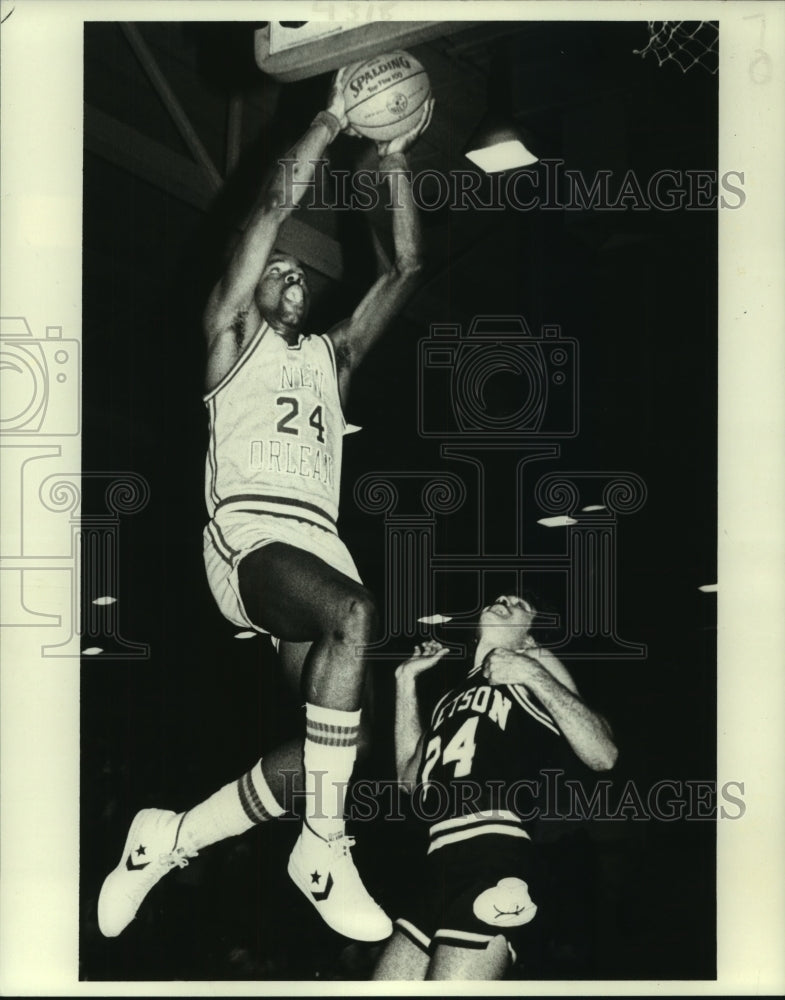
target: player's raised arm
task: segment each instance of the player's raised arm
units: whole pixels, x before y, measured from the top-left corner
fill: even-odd
[[[420,719],[416,687],[417,678],[424,671],[435,665],[449,649],[434,641],[429,641],[415,648],[414,654],[397,668],[395,674],[396,687],[395,704],[395,754],[397,778],[409,791],[413,790],[422,749],[423,732]]]
[[[393,218],[394,259],[363,298],[351,316],[334,327],[328,334],[334,343],[339,360],[339,374],[341,393],[345,397],[351,375],[372,345],[385,330],[413,291],[423,266],[422,236],[418,214],[412,194],[411,176],[405,152],[428,127],[433,109],[433,100],[429,98],[417,123],[407,134],[377,145],[380,157],[379,170],[389,188]]]
[[[204,329],[211,350],[216,339],[229,331],[241,346],[245,337],[256,330],[260,317],[254,295],[277,239],[281,225],[299,203],[309,183],[313,180],[316,162],[322,158],[326,148],[347,124],[343,99],[343,73],[342,69],[335,75],[326,110],[318,113],[302,137],[277,164],[272,180],[261,192],[225,273],[213,289],[204,312]]]

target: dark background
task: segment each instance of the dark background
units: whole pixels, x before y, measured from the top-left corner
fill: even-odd
[[[297,703],[280,686],[267,639],[237,640],[209,596],[201,556],[206,415],[201,399],[204,356],[199,314],[233,236],[273,159],[305,128],[327,93],[328,76],[280,85],[252,65],[252,25],[137,25],[226,180],[214,196],[182,164],[189,157],[118,24],[86,25],[83,296],[84,398],[83,469],[114,475],[133,470],[150,484],[150,503],[121,522],[117,585],[119,632],[89,637],[104,653],[82,660],[81,976],[90,980],[365,978],[374,950],[351,944],[326,929],[285,876],[285,864],[298,824],[285,820],[215,846],[189,867],[162,880],[119,940],[105,941],[98,933],[94,909],[103,876],[116,864],[131,817],[144,805],[183,810],[240,774],[299,724]],[[697,589],[716,580],[716,215],[715,211],[449,213],[423,214],[428,262],[424,286],[358,374],[347,417],[364,431],[345,440],[341,531],[367,583],[385,604],[383,518],[360,511],[352,495],[355,480],[369,471],[463,469],[416,433],[418,345],[434,321],[467,323],[480,314],[522,314],[533,331],[552,322],[580,344],[580,433],[526,479],[526,551],[555,551],[564,536],[540,527],[530,487],[539,474],[571,470],[632,471],[647,484],[646,504],[619,522],[617,613],[621,637],[647,646],[647,658],[567,661],[588,701],[609,716],[622,752],[613,784],[711,780],[715,777],[716,703],[714,597]],[[539,151],[589,175],[602,168],[649,177],[656,169],[715,170],[717,163],[717,78],[699,67],[687,72],[632,54],[648,40],[642,23],[488,25],[483,33],[448,34],[412,50],[428,68],[437,104],[431,129],[411,155],[413,169],[467,169],[460,149],[488,103],[506,93],[513,116],[536,136]],[[552,891],[543,952],[527,973],[545,978],[704,979],[715,975],[715,830],[711,821],[554,823],[544,834]],[[367,218],[313,210],[306,220],[343,248],[341,280],[310,268],[317,297],[311,319],[322,328],[351,309],[372,279]],[[417,832],[410,823],[378,823],[363,828],[356,855],[375,896],[393,912],[417,884]],[[391,659],[371,661],[378,695],[377,749],[365,772],[391,778]],[[470,494],[468,510],[438,525],[441,550],[473,552],[476,542]],[[472,608],[479,596],[474,580],[456,575],[426,612]],[[225,158],[227,101],[239,94],[244,100],[239,162],[230,168]],[[374,163],[366,145],[340,136],[331,152],[333,166]],[[545,575],[524,582],[556,614],[564,607],[563,585]],[[101,480],[85,481],[84,514],[102,514]],[[123,657],[124,641],[148,644],[147,658]],[[466,640],[465,630],[445,628],[437,633],[448,642]],[[510,577],[490,574],[485,587],[506,589]],[[515,384],[495,385],[501,406]],[[85,605],[98,596],[84,576]],[[383,211],[372,219],[387,240]],[[506,475],[509,454],[495,470]]]

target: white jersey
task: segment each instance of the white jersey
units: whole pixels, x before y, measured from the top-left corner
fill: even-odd
[[[292,347],[264,321],[251,343],[222,381],[204,397],[209,412],[210,436],[206,465],[206,503],[211,518],[230,512],[272,514],[308,522],[336,533],[341,470],[342,440],[345,427],[338,387],[334,348],[328,337],[302,335]]]

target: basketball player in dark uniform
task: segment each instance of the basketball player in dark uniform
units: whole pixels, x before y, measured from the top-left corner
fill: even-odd
[[[420,725],[416,689],[417,676],[437,663],[448,650],[435,641],[424,644],[396,672],[395,748],[398,778],[413,794],[414,812],[429,822],[427,857],[428,884],[396,922],[396,930],[380,956],[373,978],[379,980],[493,980],[503,978],[535,927],[540,891],[536,850],[530,834],[537,778],[541,769],[560,764],[567,749],[593,770],[607,770],[615,764],[617,751],[607,722],[584,703],[567,669],[550,651],[537,646],[528,631],[536,613],[525,600],[505,595],[481,611],[477,646],[471,663],[434,708],[426,732]]]
[[[143,899],[163,875],[214,842],[236,835],[284,812],[286,776],[298,772],[304,777],[305,821],[288,863],[289,875],[329,926],[348,937],[371,941],[385,939],[393,929],[388,917],[367,892],[354,865],[343,818],[343,789],[351,777],[357,753],[364,677],[363,651],[374,631],[375,605],[337,531],[342,439],[345,429],[342,408],[357,366],[412,293],[421,265],[420,231],[404,152],[428,125],[433,106],[429,99],[412,118],[407,133],[378,145],[379,172],[392,187],[394,259],[349,317],[322,336],[303,335],[310,300],[306,276],[298,259],[276,249],[280,228],[297,206],[315,174],[315,166],[340,131],[350,131],[343,98],[346,70],[337,73],[328,102],[287,156],[260,197],[226,272],[211,294],[203,320],[207,343],[206,402],[210,423],[205,489],[209,520],[203,536],[208,581],[220,610],[232,623],[277,637],[283,669],[305,702],[305,738],[272,751],[249,770],[185,813],[146,808],[134,817],[118,866],[105,878],[98,902],[99,927],[106,936],[118,936],[134,917]]]

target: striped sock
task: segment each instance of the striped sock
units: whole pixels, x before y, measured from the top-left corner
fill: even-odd
[[[198,850],[224,839],[242,834],[256,825],[279,816],[285,811],[275,799],[262,774],[262,763],[260,759],[251,770],[236,780],[229,783],[186,813],[181,827],[181,837],[185,837],[194,848]]]
[[[306,821],[313,831],[325,839],[344,830],[344,809],[345,789],[349,782],[356,758],[361,710],[351,712],[321,707],[306,703],[306,736],[304,746],[304,760],[306,799],[305,815]]]

